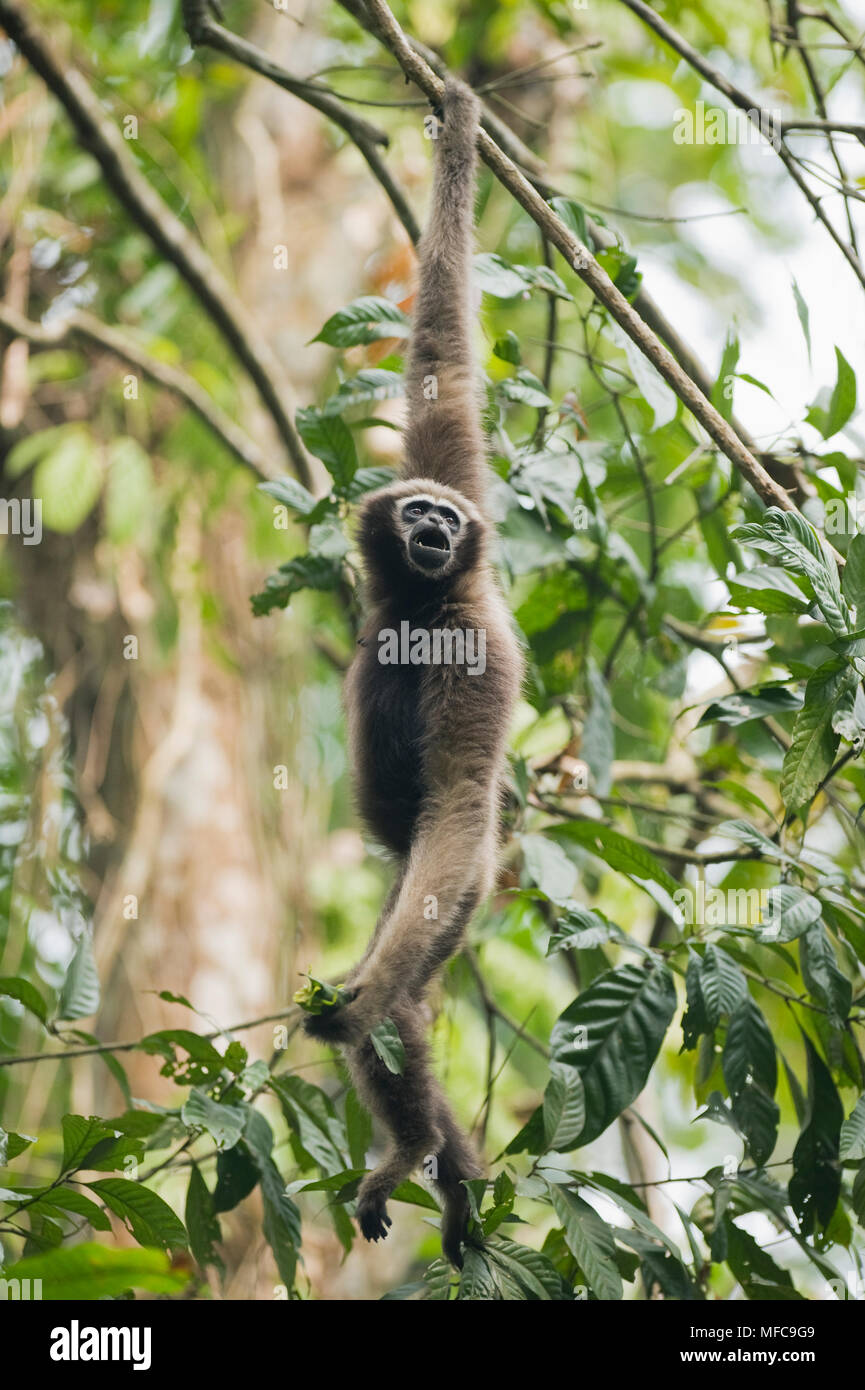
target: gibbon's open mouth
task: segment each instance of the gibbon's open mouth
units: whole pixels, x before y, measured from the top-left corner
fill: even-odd
[[[422,521],[412,529],[409,539],[409,551],[412,561],[423,569],[430,571],[438,570],[446,564],[451,554],[451,543],[447,532],[437,525]]]

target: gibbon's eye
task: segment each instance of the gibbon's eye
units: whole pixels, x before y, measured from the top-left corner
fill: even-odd
[[[421,502],[410,502],[404,509],[403,515],[406,518],[415,520],[423,517],[428,509],[429,504]]]
[[[440,509],[440,514],[448,528],[455,532],[459,529],[460,522],[455,513]]]

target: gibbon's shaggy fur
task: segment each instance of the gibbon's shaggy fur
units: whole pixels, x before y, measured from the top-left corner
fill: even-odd
[[[487,552],[492,528],[484,513],[486,463],[471,342],[472,310],[470,277],[478,101],[469,88],[452,79],[446,85],[437,141],[431,218],[420,249],[420,280],[407,375],[408,419],[402,480],[370,495],[361,508],[358,538],[365,565],[369,614],[344,690],[360,810],[372,833],[399,858],[397,877],[365,954],[346,981],[348,1004],[305,1021],[309,1035],[341,1044],[360,1096],[389,1132],[391,1143],[381,1165],[366,1176],[359,1190],[357,1216],[364,1237],[374,1241],[388,1234],[387,1197],[416,1166],[426,1165],[443,1198],[442,1249],[453,1264],[460,1267],[469,1211],[463,1180],[480,1176],[480,1164],[471,1142],[457,1123],[430,1066],[425,996],[432,978],[459,947],[471,913],[494,884],[507,730],[522,678],[522,657]],[[405,620],[420,628],[484,629],[487,661],[482,674],[457,665],[381,664],[378,635]],[[393,1075],[375,1053],[368,1034],[387,1016],[395,1022],[405,1048],[404,1072]]]

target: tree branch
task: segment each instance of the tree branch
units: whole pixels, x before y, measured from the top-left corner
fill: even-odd
[[[0,0],[0,25],[67,112],[80,144],[97,159],[109,188],[162,255],[171,262],[212,319],[258,389],[300,480],[310,487],[312,480],[305,450],[284,403],[288,394],[279,363],[207,254],[141,174],[116,127],[81,74],[58,59],[14,0]]]
[[[211,20],[208,13],[208,0],[183,0],[182,7],[184,26],[193,46],[206,45],[227,55],[251,70],[256,72],[319,111],[341,129],[356,146],[387,195],[399,220],[414,244],[420,239],[420,228],[403,190],[394,178],[379,151],[380,146],[387,147],[390,139],[385,132],[364,119],[349,112],[337,96],[314,81],[298,79],[274,62],[260,49]]]
[[[481,158],[568,262],[573,269],[663,377],[720,449],[766,504],[786,510],[796,510],[788,496],[752,454],[612,282],[590,252],[562,222],[518,168],[482,127],[476,140]],[[380,38],[408,77],[412,78],[434,105],[441,103],[444,83],[409,43],[384,0],[367,0],[366,8]]]
[[[734,106],[743,111],[764,136],[768,137],[790,176],[808,202],[817,217],[847,260],[861,284],[865,289],[865,270],[854,249],[845,242],[825,213],[818,198],[811,191],[797,167],[795,158],[783,142],[783,130],[770,114],[754,99],[731,82],[686,40],[673,29],[643,0],[619,0],[639,18],[666,44],[730,101]]]
[[[260,449],[187,373],[154,358],[130,338],[83,311],[76,311],[55,327],[47,327],[31,321],[7,304],[0,304],[0,330],[4,330],[14,339],[21,339],[40,347],[53,348],[81,340],[105,349],[184,401],[222,441],[241,463],[263,480],[278,476]]]

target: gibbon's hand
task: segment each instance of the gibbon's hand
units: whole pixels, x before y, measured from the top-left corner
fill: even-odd
[[[387,1004],[373,989],[357,985],[346,988],[345,994],[351,996],[350,1000],[338,1008],[329,1009],[317,1015],[312,1015],[304,1020],[304,1031],[307,1035],[326,1042],[344,1045],[357,1045],[387,1016]]]

